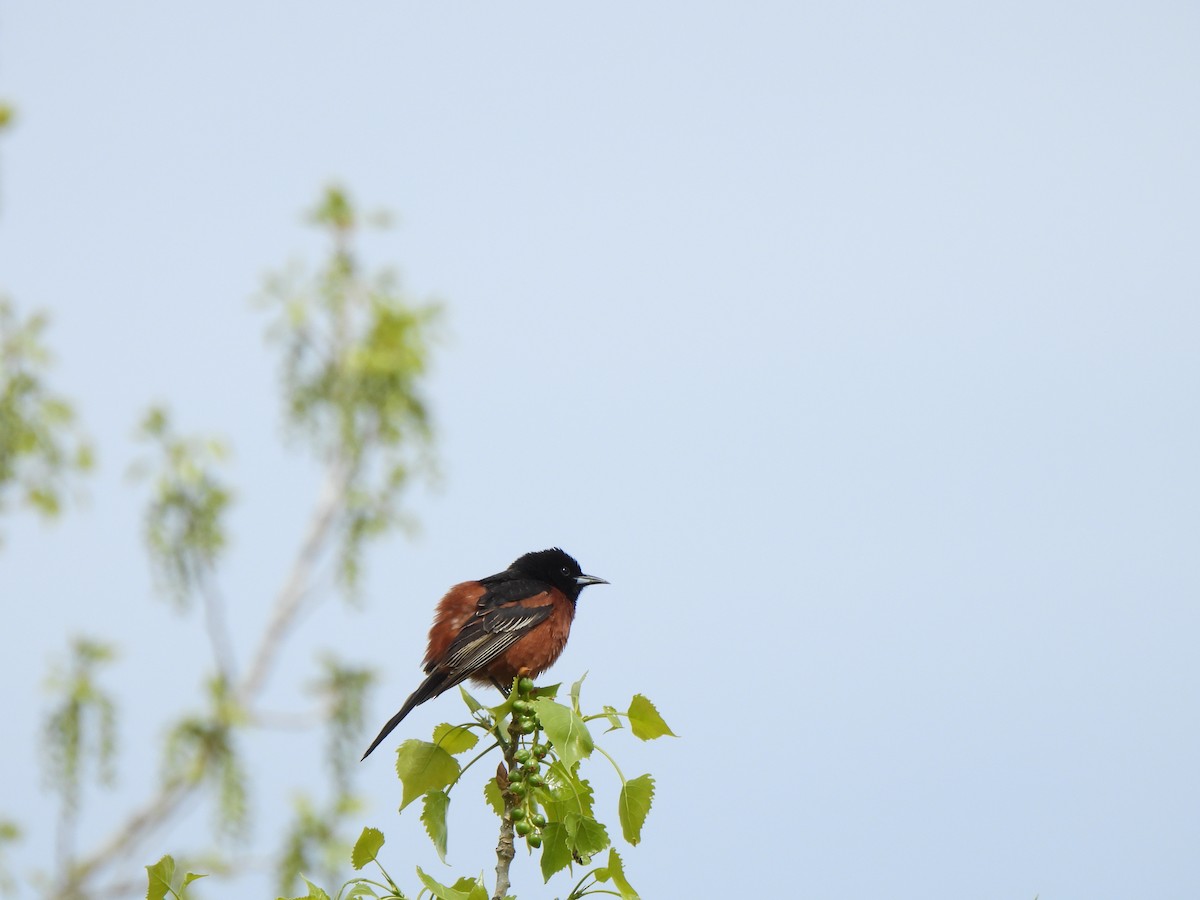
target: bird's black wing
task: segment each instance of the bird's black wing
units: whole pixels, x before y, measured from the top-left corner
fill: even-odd
[[[551,615],[553,606],[548,604],[535,606],[502,606],[490,608],[481,608],[462,630],[450,647],[438,668],[447,671],[453,680],[442,689],[447,689],[485,668],[497,659],[513,644]]]
[[[480,607],[449,648],[443,661],[438,663],[395,715],[384,726],[362,757],[364,759],[381,743],[408,713],[418,705],[448,690],[484,669],[514,643],[527,634],[550,615],[553,608],[550,603],[536,606],[510,605],[490,608],[485,604],[486,596],[480,600]],[[531,599],[527,594],[521,599]]]

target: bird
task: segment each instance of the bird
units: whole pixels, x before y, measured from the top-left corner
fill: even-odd
[[[523,554],[503,571],[478,580],[459,583],[450,588],[437,605],[423,664],[426,678],[385,725],[363,755],[364,761],[415,707],[468,680],[497,686],[506,696],[517,676],[537,677],[557,660],[566,645],[580,592],[589,585],[610,583],[603,578],[584,574],[578,562],[559,547]]]

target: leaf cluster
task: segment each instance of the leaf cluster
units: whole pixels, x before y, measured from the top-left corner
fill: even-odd
[[[217,465],[227,460],[228,450],[224,442],[213,438],[185,437],[175,433],[168,410],[155,406],[145,415],[138,436],[152,444],[157,458],[154,463],[143,463],[134,470],[142,475],[153,467],[155,471],[153,491],[144,519],[144,534],[153,570],[169,596],[185,608],[194,594],[204,589],[227,543],[224,517],[232,500],[232,492],[217,473]]]
[[[209,685],[209,707],[204,713],[183,718],[169,732],[165,746],[163,780],[166,786],[205,784],[211,785],[216,801],[216,824],[219,831],[235,835],[244,832],[248,815],[248,778],[238,750],[237,739],[240,727],[246,723],[244,713],[222,678],[214,678]]]
[[[44,724],[43,743],[47,778],[52,788],[59,793],[68,812],[76,810],[79,804],[84,765],[90,760],[95,763],[100,783],[111,784],[115,777],[116,729],[116,706],[111,694],[101,687],[97,678],[100,668],[113,660],[115,653],[112,646],[80,637],[73,642],[68,664],[53,671],[47,685],[57,698]]]
[[[362,804],[352,785],[354,749],[359,743],[364,724],[364,697],[376,677],[370,670],[347,664],[327,653],[322,659],[320,676],[311,687],[323,706],[326,734],[326,757],[332,776],[333,794],[323,802],[316,801],[305,790],[295,796],[292,821],[286,833],[283,852],[279,860],[277,882],[281,892],[289,892],[303,872],[319,872],[332,878],[349,847],[349,842],[343,838],[342,825],[351,816],[361,810]]]
[[[586,869],[567,896],[571,900],[595,893],[609,893],[631,900],[638,896],[625,875],[623,861],[596,809],[593,787],[580,771],[596,751],[610,762],[621,783],[617,812],[623,839],[632,846],[638,844],[653,801],[654,783],[649,773],[627,780],[611,755],[596,744],[588,724],[602,719],[610,723],[609,731],[626,727],[642,741],[673,734],[653,704],[642,695],[636,695],[625,712],[610,707],[590,716],[582,712],[579,699],[583,678],[571,687],[569,705],[557,701],[558,685],[537,689],[529,679],[518,679],[510,696],[496,707],[486,707],[464,690],[460,692],[473,718],[464,724],[436,726],[430,740],[408,739],[397,748],[396,769],[402,785],[400,811],[421,799],[421,820],[441,861],[446,862],[451,794],[467,770],[494,752],[502,757],[496,776],[485,783],[485,800],[501,820],[501,847],[506,833],[524,840],[531,853],[539,854],[544,881],[577,865]],[[356,871],[374,863],[384,881],[361,877],[347,881],[336,895],[337,900],[359,897],[399,899],[405,896],[377,859],[385,837],[375,828],[366,828],[352,851],[351,860]],[[487,900],[492,896],[481,877],[465,877],[446,885],[417,868],[421,891],[441,900]],[[305,900],[330,900],[328,893],[306,880],[309,890]],[[463,763],[458,759],[477,749],[482,741],[486,746]],[[608,853],[602,865],[591,865],[606,849]]]
[[[351,237],[365,222],[342,188],[329,187],[311,217],[330,232],[335,249],[325,266],[312,275],[300,270],[271,277],[262,301],[277,314],[269,334],[283,347],[283,387],[285,410],[290,429],[318,458],[339,470],[348,499],[343,515],[338,575],[345,588],[354,589],[359,579],[362,546],[367,539],[406,522],[396,514],[396,500],[415,474],[430,469],[431,418],[423,389],[440,308],[434,304],[416,305],[407,300],[393,271],[365,274],[351,247]]]
[[[21,318],[9,299],[0,297],[0,512],[4,511],[14,494],[20,503],[49,519],[58,515],[77,475],[88,471],[95,465],[91,443],[78,430],[73,406],[47,385],[46,376],[51,360],[43,338],[48,321],[42,313]]]

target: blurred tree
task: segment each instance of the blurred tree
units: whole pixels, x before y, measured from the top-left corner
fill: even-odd
[[[89,846],[80,846],[74,825],[89,781],[111,781],[117,761],[118,706],[100,684],[101,667],[112,659],[116,648],[95,639],[76,640],[69,659],[49,682],[54,698],[43,733],[47,781],[59,797],[58,857],[45,882],[44,895],[60,900],[129,895],[134,888],[120,864],[161,837],[202,796],[215,808],[214,836],[243,834],[255,799],[242,761],[244,743],[277,720],[260,706],[265,688],[300,616],[336,592],[354,600],[368,543],[406,523],[399,510],[404,489],[432,471],[430,416],[422,391],[438,308],[409,302],[393,274],[364,272],[355,253],[355,236],[364,223],[344,190],[326,189],[311,218],[331,239],[330,256],[315,272],[298,270],[269,278],[262,302],[272,314],[269,338],[282,352],[282,394],[290,436],[319,460],[323,483],[299,545],[250,654],[239,659],[229,635],[221,582],[228,514],[236,496],[221,470],[228,452],[224,440],[180,434],[168,409],[155,407],[144,416],[139,433],[150,452],[135,470],[149,487],[143,537],[159,594],[186,615],[199,605],[211,651],[211,671],[199,673],[200,709],[168,725],[159,784],[137,807],[115,816],[109,836]],[[75,433],[71,406],[44,386],[43,317],[20,320],[7,302],[0,302],[0,505],[9,491],[47,516],[59,512],[70,475],[91,465],[89,444]],[[373,680],[370,671],[328,656],[316,660],[312,689],[317,709],[304,721],[328,728],[329,792],[321,801],[298,791],[295,818],[277,850],[280,890],[288,892],[300,869],[311,872],[349,847],[346,817],[359,808],[348,763],[361,738],[363,695]],[[236,873],[246,860],[226,842],[195,850],[216,875]],[[0,822],[0,846],[19,834],[14,822]],[[318,575],[330,566],[337,575],[327,582]]]
[[[43,729],[46,780],[59,799],[56,857],[49,871],[29,881],[54,900],[131,896],[142,891],[127,862],[138,852],[161,854],[170,827],[202,797],[216,810],[211,844],[188,852],[217,878],[239,874],[249,861],[244,838],[255,799],[243,761],[245,743],[279,720],[262,706],[265,689],[299,617],[336,591],[354,601],[368,542],[406,524],[400,508],[404,489],[432,470],[430,415],[422,393],[438,309],[408,302],[391,273],[364,273],[353,249],[363,221],[343,190],[329,188],[310,217],[332,239],[329,259],[315,271],[295,270],[269,278],[262,302],[273,313],[269,336],[282,353],[282,394],[290,438],[316,456],[323,483],[296,552],[249,654],[239,658],[230,634],[221,582],[228,514],[236,496],[221,470],[229,453],[225,440],[180,433],[169,410],[155,406],[144,415],[138,432],[149,454],[134,470],[149,486],[142,535],[159,595],[184,615],[201,608],[212,667],[198,673],[200,708],[168,724],[158,787],[137,806],[113,817],[109,835],[82,847],[76,826],[88,783],[111,784],[117,768],[118,704],[102,683],[103,669],[117,656],[113,644],[79,637],[48,682],[53,698]],[[567,900],[598,894],[638,900],[612,836],[582,768],[594,752],[609,762],[620,785],[615,811],[624,843],[636,847],[653,801],[655,781],[648,773],[629,779],[588,729],[595,723],[646,741],[673,734],[652,703],[639,693],[624,711],[608,706],[588,715],[580,705],[581,678],[560,703],[557,685],[538,688],[522,677],[502,704],[487,709],[463,690],[469,721],[436,726],[431,741],[405,740],[396,751],[404,808],[421,799],[421,818],[438,857],[445,863],[451,792],[474,764],[492,772],[480,798],[500,818],[494,889],[479,875],[463,876],[447,886],[417,867],[423,895],[470,900],[511,897],[510,867],[519,841],[539,857],[542,878],[575,881]],[[334,882],[346,856],[357,872],[374,865],[384,882],[360,873],[344,882],[336,897],[408,898],[382,866],[383,832],[366,827],[351,848],[349,818],[360,809],[351,769],[363,742],[363,697],[372,682],[372,672],[327,654],[316,660],[312,691],[318,707],[305,724],[326,727],[330,787],[323,798],[298,790],[292,823],[283,832],[274,857],[281,894],[291,894],[302,872]],[[12,494],[47,517],[58,514],[75,475],[91,466],[91,447],[76,429],[72,406],[45,385],[44,316],[21,319],[7,301],[0,301],[0,514]],[[167,854],[146,868],[147,900],[184,899],[197,878]],[[21,835],[17,823],[0,818],[0,893],[16,886],[3,850]],[[305,878],[308,898],[329,900],[329,893]],[[331,584],[318,576],[332,568]]]
[[[0,293],[0,515],[14,504],[32,509],[47,520],[59,515],[78,475],[91,469],[94,461],[91,445],[78,429],[74,409],[66,399],[52,391],[45,380],[52,359],[43,339],[48,317],[39,313],[21,318],[11,300]],[[0,134],[8,130],[15,119],[11,105],[0,99]]]

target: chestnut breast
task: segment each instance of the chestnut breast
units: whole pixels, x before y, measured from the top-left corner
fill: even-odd
[[[510,646],[484,670],[472,675],[473,680],[487,683],[493,678],[505,685],[523,673],[535,678],[553,664],[562,653],[568,638],[576,607],[558,589],[548,588],[543,592],[503,604],[507,607],[552,607],[550,615]],[[427,651],[423,660],[424,671],[429,674],[436,668],[438,661],[445,659],[451,646],[462,630],[479,612],[479,602],[487,593],[487,588],[478,582],[464,582],[452,587],[439,602],[429,634]]]
[[[462,629],[476,613],[478,600],[486,593],[486,588],[477,582],[465,582],[453,586],[438,603],[433,623],[429,632],[427,650],[423,662],[424,671],[428,673],[432,672],[438,660],[444,659],[452,643]]]

